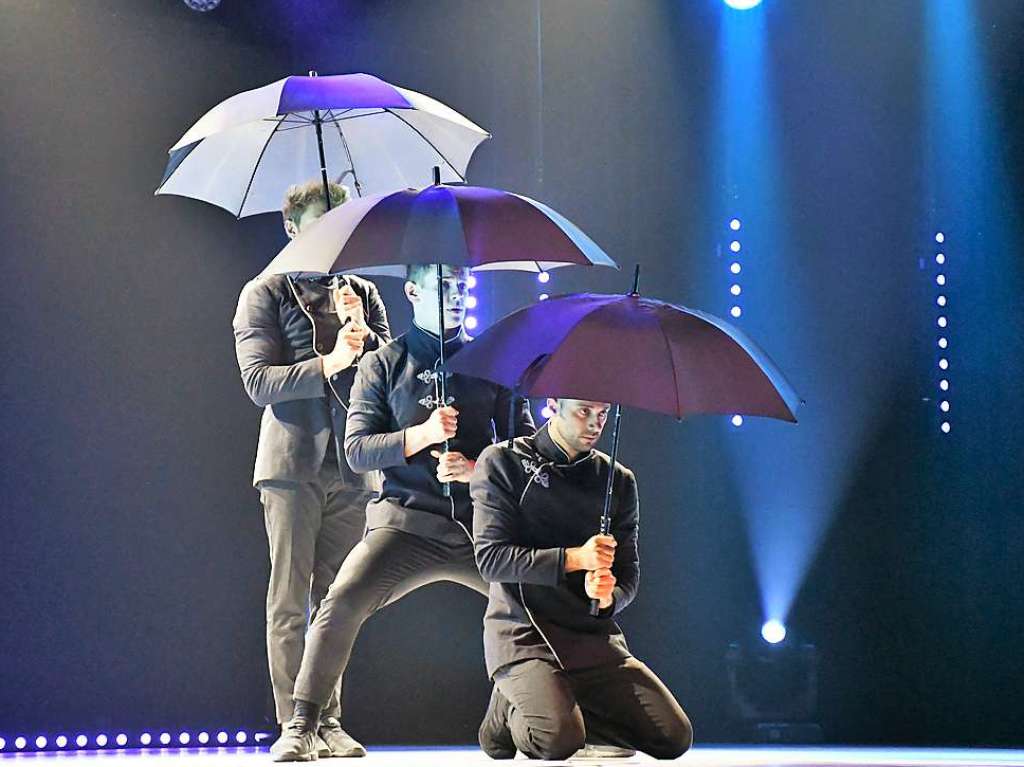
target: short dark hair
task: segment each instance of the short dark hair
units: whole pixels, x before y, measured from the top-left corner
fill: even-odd
[[[423,287],[423,278],[428,274],[435,272],[437,268],[435,264],[409,264],[406,269],[406,279]]]

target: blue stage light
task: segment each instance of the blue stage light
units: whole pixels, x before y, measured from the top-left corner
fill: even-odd
[[[945,238],[944,233],[940,232],[937,232],[935,236],[935,241],[940,244],[944,242]]]
[[[944,412],[949,412],[950,408],[950,406],[949,402],[944,400],[940,404],[940,409]]]
[[[758,6],[761,2],[761,0],[723,0],[727,6],[736,10],[748,10]]]
[[[149,746],[152,741],[152,737],[150,733],[145,732],[140,735],[139,741],[141,745],[145,746]]]
[[[950,423],[948,422],[943,422],[941,426],[941,429],[943,433],[949,433],[951,429]]]
[[[20,750],[26,748],[27,742],[25,738],[20,736],[15,739],[14,744],[16,748]]]
[[[476,317],[472,316],[467,316],[464,321],[465,327],[469,330],[475,329],[478,325],[478,321]]]
[[[786,636],[786,628],[780,621],[773,619],[764,623],[761,630],[761,634],[765,641],[771,644],[777,644],[783,641]]]
[[[236,741],[240,744],[244,744],[247,740],[247,734],[243,731],[238,731],[235,737]]]
[[[228,734],[224,731],[220,731],[217,735],[217,742],[221,744],[227,743],[229,738]]]
[[[548,300],[549,296],[550,295],[546,293],[542,293],[538,297],[540,301]]]
[[[478,304],[478,300],[476,296],[471,295],[466,297],[465,303],[466,309],[473,309],[477,308]]]
[[[937,319],[937,325],[942,328],[946,328],[948,324],[948,319],[944,316],[939,316]]]
[[[949,367],[949,363],[947,359],[941,358],[938,363],[940,368],[943,370],[947,370]]]
[[[948,380],[942,379],[939,384],[940,389],[943,391],[948,391],[950,387]]]
[[[63,735],[59,735],[55,740],[55,744],[57,748],[62,749],[66,747],[68,743],[67,737]]]
[[[735,231],[739,231],[741,227],[741,223],[739,219],[735,218],[731,220],[729,225],[731,230]]]
[[[159,740],[162,745],[167,745],[171,743],[171,738],[170,733],[164,732],[160,734]]]
[[[947,302],[947,298],[943,295],[939,295],[936,300],[938,306],[942,307],[946,306]]]
[[[128,739],[127,735],[124,733],[119,733],[115,739],[116,744],[121,747],[127,745]]]
[[[187,732],[181,732],[178,738],[179,742],[183,745],[187,745],[190,741],[190,734]]]
[[[944,274],[940,274],[936,276],[936,284],[943,287],[946,283],[946,279]]]
[[[738,427],[742,426],[744,421],[743,416],[739,414],[732,416],[731,422],[733,426]]]
[[[6,747],[6,741],[1,736],[0,738],[0,751],[4,750]]]
[[[538,274],[537,278],[539,282],[544,283],[549,282],[550,278],[550,273],[546,271],[543,271]]]
[[[733,306],[730,311],[730,313],[733,318],[737,318],[741,317],[742,313],[741,307],[737,306]]]
[[[105,747],[108,742],[108,736],[104,734],[100,734],[96,737],[95,742],[98,747]]]
[[[731,295],[737,296],[741,294],[742,290],[740,284],[733,284],[730,289]]]
[[[943,265],[947,259],[943,253],[938,253],[935,258],[936,264]]]
[[[741,248],[742,248],[741,243],[737,240],[735,240],[730,243],[730,250],[735,253],[740,252]]]
[[[947,348],[948,346],[948,340],[944,337],[940,337],[938,340],[938,346],[943,349]]]
[[[739,274],[742,270],[741,264],[737,262],[733,262],[730,266],[731,273],[735,274]]]
[[[477,286],[478,282],[477,277],[471,274],[467,277],[467,281],[466,283],[468,288],[472,290]]]
[[[42,749],[46,747],[47,743],[47,740],[45,736],[38,736],[35,741],[35,744],[38,749]]]
[[[199,733],[197,737],[198,742],[205,745],[209,742],[210,738],[209,734],[205,731]]]
[[[88,738],[84,734],[80,734],[75,738],[75,743],[78,748],[84,748],[88,743]]]

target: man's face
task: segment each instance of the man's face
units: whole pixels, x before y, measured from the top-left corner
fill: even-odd
[[[284,224],[286,233],[291,240],[307,227],[326,213],[326,204],[320,200],[307,205],[297,221],[286,220]]]
[[[571,399],[549,399],[547,404],[555,413],[556,426],[559,434],[571,449],[579,453],[589,451],[596,443],[600,437],[611,407],[609,403]]]
[[[446,330],[458,328],[463,324],[466,312],[466,300],[469,291],[468,284],[469,270],[465,268],[443,266],[444,325]],[[437,332],[437,279],[436,268],[431,268],[426,274],[422,273],[418,282],[406,282],[406,294],[413,306],[414,314],[417,324],[424,329]]]

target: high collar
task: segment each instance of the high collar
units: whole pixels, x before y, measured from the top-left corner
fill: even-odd
[[[440,345],[438,335],[425,330],[413,323],[407,335],[407,343],[411,352],[425,362],[432,365],[440,356]],[[462,327],[446,332],[444,347],[446,358],[458,351],[468,339]]]
[[[593,453],[592,449],[578,454],[575,459],[570,460],[568,454],[555,442],[550,433],[550,420],[536,431],[534,437],[534,446],[538,453],[543,457],[559,465],[574,465],[590,458]]]

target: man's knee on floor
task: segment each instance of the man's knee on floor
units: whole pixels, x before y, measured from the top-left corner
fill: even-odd
[[[675,759],[686,753],[691,747],[693,743],[693,728],[687,717],[684,715],[667,726],[661,736],[647,748],[641,749],[646,753],[657,759]]]
[[[529,753],[542,760],[557,761],[567,759],[584,746],[585,740],[585,729],[582,715],[577,708],[554,718],[549,730],[543,731],[531,730],[530,738],[532,742],[528,748],[519,747],[519,750]]]

